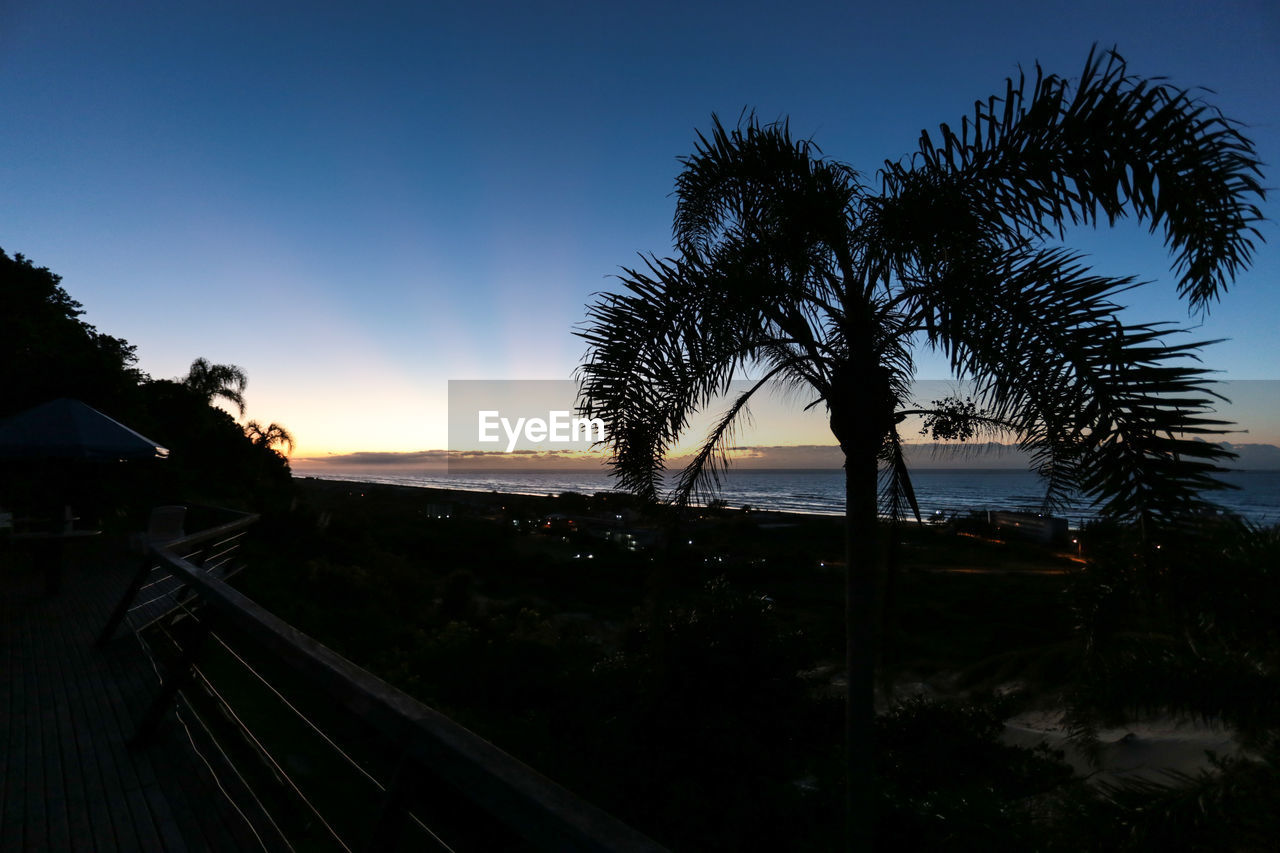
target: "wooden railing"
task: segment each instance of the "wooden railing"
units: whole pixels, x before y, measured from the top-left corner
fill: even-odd
[[[172,604],[165,612],[134,625],[146,642],[165,646],[161,689],[139,724],[133,743],[142,748],[181,695],[189,732],[199,729],[213,739],[211,749],[232,764],[237,785],[263,814],[257,832],[266,850],[297,845],[290,833],[301,830],[308,849],[578,850],[647,851],[663,849],[652,840],[546,778],[472,732],[359,667],[277,617],[209,571],[210,556],[223,568],[254,516],[247,516],[148,550],[144,565],[98,640],[107,643],[148,591],[168,583]],[[298,748],[301,736],[282,734],[285,718],[294,719],[311,740],[337,752],[326,766],[349,770],[351,781],[340,781],[338,771],[313,771],[321,792],[309,791],[279,751]],[[253,777],[274,783],[279,791],[264,793]],[[282,704],[274,713],[260,710],[271,696]],[[324,764],[312,754],[292,763]],[[274,747],[273,741],[292,743],[292,747]]]

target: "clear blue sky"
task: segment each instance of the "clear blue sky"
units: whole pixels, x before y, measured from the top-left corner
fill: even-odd
[[[641,251],[668,252],[676,162],[714,111],[731,120],[747,105],[766,118],[786,116],[829,155],[868,172],[913,150],[920,130],[955,121],[1023,65],[1076,75],[1092,42],[1118,46],[1134,72],[1216,90],[1209,100],[1248,125],[1266,163],[1280,163],[1280,8],[1274,2],[1046,3],[568,3],[120,3],[0,0],[0,246],[54,269],[97,327],[137,344],[143,368],[158,377],[179,376],[196,356],[242,365],[249,373],[248,416],[289,426],[304,453],[413,450],[444,446],[448,379],[567,378],[584,351],[572,332],[593,292],[614,286],[609,277]],[[1234,379],[1280,379],[1276,345],[1280,230],[1269,222],[1254,267],[1213,312],[1200,334],[1234,339],[1205,353],[1206,362]],[[1159,241],[1132,227],[1115,234],[1072,235],[1103,272],[1162,280],[1134,298],[1134,316],[1184,321]],[[944,375],[926,362],[924,376]]]

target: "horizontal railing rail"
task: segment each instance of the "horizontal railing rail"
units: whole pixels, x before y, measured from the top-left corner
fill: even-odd
[[[391,756],[390,768],[376,784],[382,801],[363,839],[342,838],[315,806],[307,802],[341,849],[392,850],[397,836],[415,823],[443,850],[486,849],[491,842],[469,842],[469,837],[493,838],[493,827],[476,825],[474,834],[465,824],[495,824],[520,847],[541,850],[651,851],[663,849],[652,840],[549,779],[467,729],[316,641],[208,571],[209,565],[194,562],[196,554],[224,561],[255,516],[248,516],[148,549],[147,567],[158,563],[182,588],[174,595],[173,626],[163,628],[177,649],[168,664],[160,693],[139,725],[137,742],[145,742],[180,692],[195,683],[217,697],[222,715],[240,720],[200,665],[210,646],[219,646],[275,691],[225,640],[247,643],[253,655],[342,708],[381,744],[381,753]],[[142,571],[99,638],[103,643],[115,633],[148,574]],[[251,730],[243,738],[273,766],[270,774],[288,780],[287,772]],[[180,620],[186,625],[181,640],[175,638]],[[291,711],[302,714],[277,692]],[[366,776],[373,777],[343,753]]]
[[[217,514],[234,516],[230,520],[194,533],[160,543],[143,541],[143,558],[130,584],[98,636],[96,644],[101,647],[114,637],[121,624],[133,617],[135,631],[152,617],[169,611],[176,605],[179,594],[187,591],[187,586],[163,566],[164,554],[180,554],[190,564],[198,562],[203,573],[227,578],[239,569],[232,562],[240,541],[250,527],[260,519],[257,514],[214,509]]]

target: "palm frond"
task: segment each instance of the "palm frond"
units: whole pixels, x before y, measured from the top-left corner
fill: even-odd
[[[775,365],[736,398],[709,432],[691,461],[683,468],[671,493],[671,502],[682,507],[696,497],[711,497],[717,491],[730,464],[729,453],[740,418],[749,418],[748,404],[757,393],[786,374],[796,371],[803,363],[802,359],[791,358]],[[794,382],[805,382],[805,377],[795,377]],[[812,387],[812,378],[805,383]]]
[[[255,444],[262,447],[273,449],[277,445],[285,448],[284,456],[292,455],[295,445],[294,438],[286,428],[274,422],[265,427],[255,420],[250,420],[244,427],[246,436]]]
[[[654,500],[660,491],[664,458],[687,425],[690,415],[727,387],[750,353],[757,332],[753,327],[754,308],[745,306],[745,316],[722,310],[723,304],[692,283],[691,267],[676,261],[649,259],[647,273],[628,269],[621,278],[630,293],[602,295],[588,310],[588,324],[576,331],[591,347],[591,358],[579,368],[579,410],[584,416],[604,419],[612,455],[611,462],[620,486]]]
[[[730,463],[728,453],[734,435],[740,423],[739,418],[749,418],[748,401],[763,384],[763,380],[741,394],[722,415],[703,442],[692,460],[683,468],[671,493],[671,502],[678,506],[685,506],[695,498],[709,497],[715,494]]]
[[[1214,767],[1192,774],[1168,771],[1158,778],[1129,777],[1080,787],[1061,804],[1054,849],[1133,851],[1162,850],[1269,850],[1280,831],[1280,815],[1273,806],[1280,794],[1280,751],[1275,744],[1256,757],[1215,758]]]
[[[744,112],[736,128],[728,129],[714,113],[709,136],[699,132],[693,155],[682,159],[683,168],[676,182],[677,207],[672,230],[677,248],[687,256],[709,254],[718,242],[785,238],[776,248],[783,248],[786,237],[799,246],[816,242],[844,242],[845,230],[841,224],[852,199],[862,193],[856,172],[845,165],[821,159],[819,149],[810,141],[792,139],[788,122],[761,125],[754,113]]]
[[[1126,63],[1116,52],[1093,50],[1076,82],[1036,69],[1035,82],[1007,80],[1004,95],[975,103],[974,117],[962,119],[959,134],[942,124],[940,144],[924,131],[917,154],[908,162],[886,163],[881,175],[886,197],[878,215],[911,244],[928,243],[930,231],[979,234],[1008,247],[1063,234],[1068,224],[1094,224],[1131,216],[1162,232],[1178,277],[1178,291],[1196,311],[1207,308],[1250,261],[1262,216],[1257,203],[1265,198],[1257,152],[1236,123],[1182,89],[1128,74]],[[906,215],[903,210],[930,212],[924,217]]]
[[[888,516],[896,522],[905,519],[908,508],[918,523],[922,520],[918,503],[905,459],[899,433],[894,428],[889,434],[881,451],[881,460],[887,464],[883,467],[881,477],[881,504]]]
[[[677,183],[676,241],[682,256],[677,260],[645,259],[646,270],[625,269],[621,279],[628,293],[603,295],[588,310],[588,323],[577,332],[591,347],[590,359],[580,368],[580,412],[606,420],[612,464],[620,485],[652,498],[658,494],[666,455],[688,423],[689,415],[729,388],[734,375],[750,363],[762,362],[773,376],[780,364],[818,389],[830,385],[830,363],[841,355],[826,340],[826,325],[838,308],[838,262],[829,243],[846,240],[850,197],[859,190],[850,169],[814,159],[811,143],[793,141],[785,124],[760,127],[752,115],[731,131],[714,118],[711,136],[701,136]],[[674,493],[683,499],[718,476],[722,454],[699,452]],[[715,433],[727,436],[728,423]]]
[[[1226,423],[1210,416],[1217,398],[1204,370],[1195,366],[1196,352],[1208,341],[1173,345],[1166,340],[1181,331],[1159,324],[1120,324],[1115,296],[1134,285],[1133,280],[1096,277],[1072,255],[1060,250],[1041,250],[952,263],[937,270],[936,286],[917,300],[921,325],[960,372],[973,377],[983,408],[1013,427],[1047,484],[1048,503],[1054,504],[1078,488],[1116,517],[1166,518],[1202,505],[1199,493],[1221,487],[1211,475],[1230,454],[1211,442],[1194,440],[1219,434]]]
[[[247,375],[243,369],[235,365],[214,364],[202,357],[194,359],[186,377],[182,380],[183,384],[202,396],[211,403],[215,397],[220,397],[236,406],[241,417],[245,412],[244,391],[247,385]]]

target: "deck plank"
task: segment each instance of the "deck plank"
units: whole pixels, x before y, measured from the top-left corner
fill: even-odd
[[[105,649],[93,648],[93,640],[138,567],[124,550],[113,556],[106,543],[69,558],[59,594],[46,597],[42,578],[18,554],[0,554],[0,770],[0,850],[136,851],[205,850],[216,852],[261,849],[237,813],[218,790],[209,770],[193,749],[181,724],[170,714],[149,746],[131,749],[127,742],[160,682],[138,639],[124,627]]]
[[[64,659],[54,660],[56,672],[51,668],[55,709],[54,732],[56,736],[59,765],[57,774],[48,774],[47,779],[59,778],[62,803],[57,803],[52,792],[55,786],[50,786],[50,811],[57,816],[55,823],[51,823],[51,843],[54,848],[75,851],[93,849],[92,833],[87,816],[88,810],[81,756],[87,746],[85,734],[75,719],[74,708],[82,699],[79,682],[74,678],[74,664]],[[62,633],[61,642],[69,646],[73,636],[73,627],[65,623],[48,626]]]

